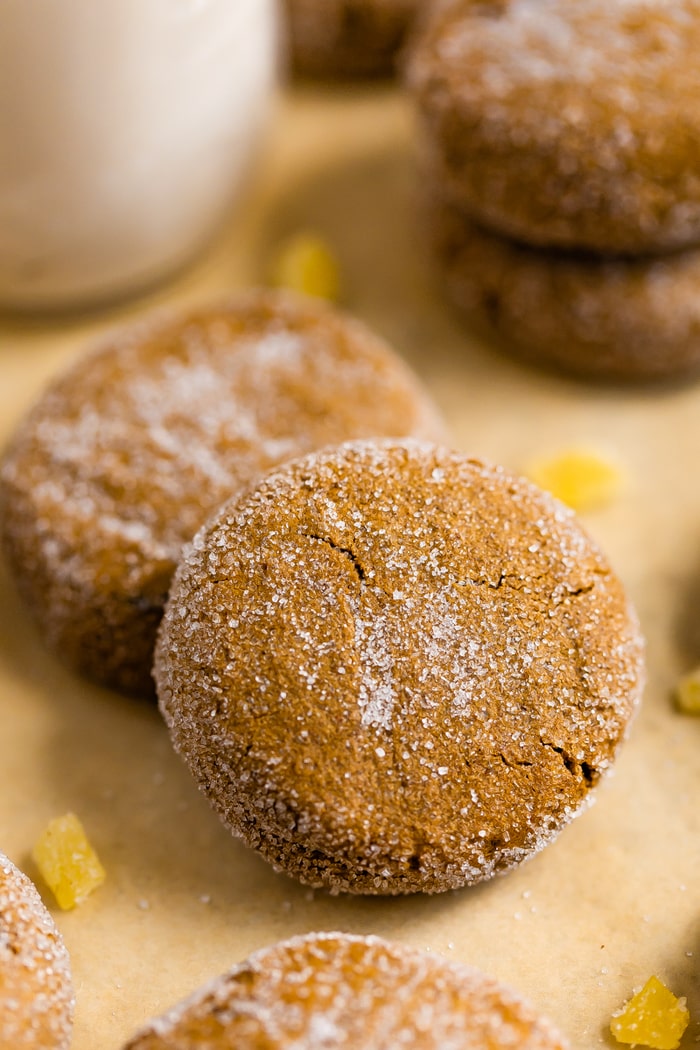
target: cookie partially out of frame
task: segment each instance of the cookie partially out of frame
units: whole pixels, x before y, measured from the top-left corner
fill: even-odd
[[[338,933],[319,933],[282,942],[261,951],[150,1024],[128,1044],[125,1050],[257,1050],[398,1050],[565,1050],[566,1045],[548,1021],[542,1018],[514,992],[468,966],[373,937],[361,937]]]
[[[584,805],[601,775],[610,767],[639,697],[643,675],[641,638],[622,586],[603,556],[568,510],[530,484],[502,470],[430,444],[390,440],[347,444],[310,455],[269,473],[243,497],[226,505],[199,533],[176,574],[159,637],[155,668],[160,705],[176,747],[223,821],[276,867],[312,886],[366,895],[435,892],[477,882],[514,866],[547,844]]]
[[[443,427],[422,386],[402,361],[365,326],[315,301],[272,292],[251,292],[236,299],[124,330],[53,383],[19,428],[0,468],[0,507],[4,545],[17,582],[47,642],[68,662],[94,680],[134,693],[152,694],[151,665],[156,632],[172,575],[183,546],[217,506],[276,463],[330,443],[376,435],[436,436]]]
[[[426,228],[435,253],[440,280],[449,299],[468,320],[497,337],[503,348],[532,362],[587,378],[625,382],[669,380],[700,371],[700,250],[690,250],[658,257],[612,258],[532,248],[490,232],[435,194],[425,210]]]
[[[0,1050],[68,1050],[71,1038],[74,1002],[69,959],[64,943],[32,882],[0,852]]]
[[[417,11],[421,6],[421,0],[285,0],[293,68],[303,75],[326,78],[345,78],[387,75],[393,71],[397,55],[408,34]]]
[[[700,0],[633,0],[619,4],[599,0],[437,0],[435,17],[414,50],[409,77],[418,107],[425,147],[451,196],[481,224],[532,245],[583,248],[602,253],[656,253],[700,242],[700,111],[697,104],[697,55],[700,48]]]

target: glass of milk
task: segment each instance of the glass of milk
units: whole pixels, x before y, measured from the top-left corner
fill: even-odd
[[[20,309],[71,307],[135,292],[178,268],[211,236],[230,208],[245,174],[271,100],[277,63],[277,0],[0,0],[0,307]]]

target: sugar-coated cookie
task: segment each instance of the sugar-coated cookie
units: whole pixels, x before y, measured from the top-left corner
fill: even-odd
[[[482,880],[515,865],[552,840],[588,800],[591,789],[611,764],[639,697],[643,675],[642,645],[636,620],[618,578],[569,511],[526,481],[452,451],[424,443],[390,440],[352,443],[321,451],[272,471],[239,499],[228,504],[199,532],[176,574],[159,637],[155,668],[160,703],[174,743],[209,800],[229,827],[276,866],[308,884],[352,893],[389,894],[442,891]]]
[[[472,323],[498,337],[504,349],[533,362],[584,377],[629,382],[671,379],[700,370],[700,249],[654,257],[606,258],[588,254],[531,248],[486,230],[435,194],[426,209],[427,227],[435,252],[440,280],[450,300]]]
[[[424,148],[448,193],[482,225],[534,245],[586,248],[603,253],[655,253],[700,242],[700,110],[698,106],[697,57],[700,47],[700,0],[627,0],[623,3],[591,0],[442,0],[415,50],[409,77],[421,117]]]
[[[153,693],[150,673],[155,636],[172,574],[183,546],[218,505],[274,464],[318,447],[355,437],[404,434],[430,436],[443,428],[424,390],[403,362],[365,326],[315,301],[272,292],[252,292],[227,302],[125,330],[96,353],[81,360],[51,386],[17,431],[0,470],[0,507],[4,545],[17,580],[47,642],[72,665],[98,681],[135,693]]]
[[[262,950],[148,1026],[129,1043],[125,1050],[319,1050],[514,1050],[565,1050],[566,1043],[549,1022],[541,1017],[514,992],[468,966],[374,937],[361,937],[338,933],[317,933],[283,942]]]
[[[50,915],[31,881],[0,852],[0,1050],[68,1050],[71,1038],[74,1002],[69,959],[66,949]]]

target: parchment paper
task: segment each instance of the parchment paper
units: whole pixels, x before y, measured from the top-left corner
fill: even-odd
[[[674,712],[669,695],[678,674],[700,661],[700,457],[700,383],[653,391],[612,390],[564,380],[519,365],[469,335],[445,306],[427,262],[416,223],[409,109],[397,90],[296,88],[281,100],[264,157],[241,206],[220,239],[194,266],[159,291],[123,306],[81,317],[0,321],[0,439],[4,439],[45,382],[101,333],[155,306],[192,302],[260,280],[278,238],[301,228],[319,231],[331,242],[343,268],[346,305],[383,333],[423,376],[449,420],[457,446],[519,470],[533,457],[583,442],[617,456],[629,475],[627,488],[609,508],[584,519],[629,587],[648,639],[649,682],[643,707],[612,778],[599,789],[597,804],[563,832],[557,842],[518,871],[478,887],[431,898],[352,899],[311,892],[282,876],[229,836],[171,749],[156,709],[84,683],[45,652],[3,569],[0,578],[0,848],[35,877],[29,849],[50,818],[71,808],[81,817],[109,875],[106,884],[73,913],[53,911],[71,952],[78,996],[74,1050],[116,1050],[142,1022],[256,949],[282,937],[319,928],[387,935],[484,969],[520,989],[569,1036],[575,1050],[613,1045],[606,1029],[612,1012],[653,972],[688,999],[693,1019],[682,1046],[691,1046],[700,1032],[700,922],[696,889],[700,858],[700,722]]]

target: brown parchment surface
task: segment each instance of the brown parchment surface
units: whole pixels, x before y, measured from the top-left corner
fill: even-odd
[[[700,1031],[700,903],[700,722],[675,713],[669,695],[677,675],[700,661],[700,382],[658,390],[606,389],[547,375],[510,361],[466,331],[445,306],[426,260],[417,227],[410,113],[403,97],[393,88],[296,89],[281,98],[263,157],[244,200],[217,242],[186,272],[138,301],[76,317],[0,319],[0,441],[4,439],[47,380],[102,333],[156,306],[177,306],[261,280],[270,252],[281,237],[302,228],[319,231],[333,244],[344,274],[344,304],[383,333],[421,374],[448,418],[456,446],[520,470],[530,459],[575,444],[593,445],[616,456],[627,468],[628,484],[613,506],[584,518],[630,589],[648,640],[649,683],[642,709],[611,779],[598,790],[597,803],[544,852],[514,873],[475,888],[440,896],[382,900],[335,898],[297,886],[230,837],[173,754],[156,709],[83,683],[43,649],[3,569],[0,573],[0,848],[34,877],[30,848],[50,818],[72,808],[81,818],[109,873],[105,886],[71,914],[53,911],[71,952],[78,996],[74,1050],[116,1050],[142,1022],[262,945],[316,928],[378,933],[473,964],[516,986],[561,1027],[577,1050],[613,1045],[606,1031],[611,1013],[653,972],[688,999],[693,1019],[682,1046],[692,1046]]]

